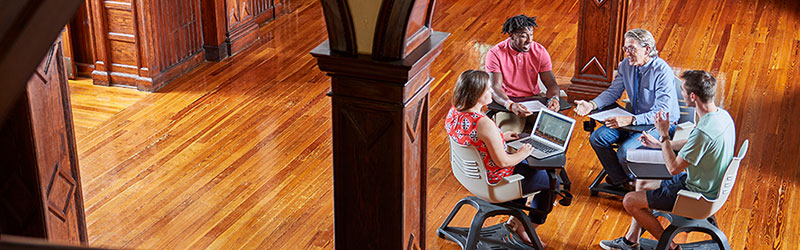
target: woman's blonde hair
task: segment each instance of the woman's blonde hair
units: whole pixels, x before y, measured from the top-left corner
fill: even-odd
[[[461,73],[455,86],[453,91],[452,104],[457,110],[462,111],[471,108],[476,105],[477,102],[483,92],[489,83],[489,75],[487,72],[480,70],[468,70]]]

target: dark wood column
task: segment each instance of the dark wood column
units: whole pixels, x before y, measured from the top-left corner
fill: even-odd
[[[429,85],[432,80],[429,67],[441,51],[443,42],[449,34],[431,30],[430,19],[435,1],[383,1],[380,9],[376,9],[378,17],[372,38],[371,54],[358,53],[353,23],[359,16],[352,16],[345,0],[322,0],[330,38],[311,52],[317,59],[319,68],[331,77],[332,116],[333,122],[334,228],[336,249],[425,249],[425,231]]]
[[[620,48],[623,41],[623,36],[627,28],[627,12],[628,0],[581,0],[580,14],[578,27],[575,70],[575,74],[567,91],[571,99],[592,99],[607,88],[613,79],[615,70],[622,57]]]
[[[51,47],[45,58],[37,68],[27,84],[24,95],[20,97],[0,126],[0,169],[0,234],[7,234],[40,238],[63,243],[88,243],[85,220],[81,187],[66,74],[60,37]]]

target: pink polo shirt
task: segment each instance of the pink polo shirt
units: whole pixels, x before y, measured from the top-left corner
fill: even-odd
[[[503,77],[503,89],[506,94],[511,97],[527,97],[536,95],[540,93],[538,82],[539,73],[552,70],[551,58],[545,48],[540,44],[533,41],[528,52],[518,52],[511,47],[509,43],[510,39],[506,39],[496,45],[487,53],[485,61],[486,70],[490,72],[500,72]]]

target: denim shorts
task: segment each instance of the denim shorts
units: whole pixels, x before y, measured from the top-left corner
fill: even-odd
[[[672,179],[662,181],[659,188],[654,190],[650,190],[646,192],[646,195],[649,208],[670,212],[674,205],[678,195],[678,192],[682,189],[686,189],[685,184],[687,176],[685,172],[673,176]]]

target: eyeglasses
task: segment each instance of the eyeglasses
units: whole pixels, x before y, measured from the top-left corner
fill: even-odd
[[[636,52],[634,51],[638,48],[636,46],[632,45],[631,46],[621,47],[621,50],[624,52]]]

